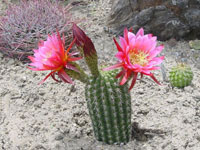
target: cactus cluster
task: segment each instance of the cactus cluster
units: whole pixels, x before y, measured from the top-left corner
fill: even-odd
[[[183,88],[191,84],[193,77],[193,73],[190,67],[185,64],[181,63],[181,64],[176,65],[178,66],[173,67],[169,73],[170,74],[169,76],[170,82],[173,87]]]
[[[52,2],[48,0],[33,0],[29,1],[25,0],[21,0],[16,4],[11,3],[6,10],[5,15],[1,16],[0,21],[0,52],[11,57],[16,58],[22,61],[27,61],[27,56],[33,54],[33,49],[37,48],[37,45],[40,40],[44,40],[47,38],[47,34],[50,34],[54,32],[59,31],[62,35],[64,32],[66,42],[66,46],[69,45],[72,39],[71,26],[70,22],[74,21],[70,13],[69,14],[70,7],[61,5],[61,3],[57,1]]]

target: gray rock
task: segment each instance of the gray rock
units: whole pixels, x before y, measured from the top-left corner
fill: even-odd
[[[189,6],[189,0],[180,0],[182,1],[178,0],[172,0],[171,3],[172,5],[177,6],[183,9],[184,8],[188,8]]]
[[[151,6],[151,8],[145,9],[143,10],[139,13],[138,14],[135,18],[135,22],[136,21],[138,25],[144,25],[148,23],[153,17],[154,10]]]
[[[185,16],[184,14],[185,18],[189,24],[192,28],[198,28],[200,31],[199,26],[200,28],[200,9],[193,8],[195,9],[192,8],[190,9],[188,9],[185,14]]]
[[[118,35],[122,34],[124,27],[132,27],[135,33],[139,28],[143,27],[146,33],[152,33],[157,36],[159,40],[167,40],[173,38],[177,39],[192,38],[196,38],[200,37],[200,4],[199,0],[181,0],[183,1],[177,0],[137,0],[116,0],[113,4],[110,15],[109,15],[107,23],[108,27],[113,30],[111,31]]]
[[[121,23],[124,23],[122,22],[130,17],[131,16],[127,15],[127,12],[132,12],[132,8],[130,7],[129,3],[124,3],[124,1],[120,1],[120,0],[118,1],[114,1],[113,4],[112,10],[114,9],[115,11],[113,12],[111,11],[110,15],[110,19],[108,20],[110,23],[111,24],[117,20],[118,20],[119,25]],[[123,10],[125,9],[126,11]],[[115,13],[118,12],[117,14]]]
[[[55,136],[55,140],[58,141],[62,140],[64,137],[64,135],[63,134],[59,134]]]

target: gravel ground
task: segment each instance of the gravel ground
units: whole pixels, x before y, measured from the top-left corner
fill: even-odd
[[[84,97],[84,85],[77,80],[73,86],[63,83],[56,83],[50,78],[42,85],[37,84],[43,79],[47,72],[35,72],[27,69],[27,64],[23,64],[16,60],[5,57],[0,53],[0,150],[96,150],[190,150],[200,150],[200,67],[200,51],[190,49],[187,41],[179,41],[171,40],[166,42],[162,42],[165,46],[162,55],[166,55],[164,63],[166,71],[166,79],[163,79],[161,71],[154,71],[155,75],[162,84],[162,87],[155,84],[150,78],[146,77],[142,80],[137,82],[134,88],[131,92],[132,100],[132,120],[133,130],[132,139],[128,144],[119,146],[117,145],[107,145],[95,140]],[[105,0],[98,1],[85,1],[79,5],[74,6],[73,10],[74,16],[86,17],[81,25],[85,27],[86,31],[93,41],[96,47],[99,58],[99,64],[113,64],[117,61],[114,57],[116,49],[112,40],[113,35],[105,31],[106,18],[110,9],[110,4]],[[168,82],[168,73],[171,67],[180,59],[190,64],[194,73],[194,77],[192,85],[182,89],[172,88]]]

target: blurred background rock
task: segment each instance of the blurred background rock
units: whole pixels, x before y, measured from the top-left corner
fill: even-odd
[[[154,35],[158,36],[159,40],[167,40],[173,38],[178,40],[183,39],[189,40],[187,39],[193,39],[200,38],[200,0],[141,0],[114,0],[116,1],[111,0],[112,4],[113,3],[111,11],[107,21],[108,27],[111,28],[112,32],[118,35],[122,34],[124,27],[133,27],[133,31],[137,31],[140,27],[144,27],[145,32],[149,33],[153,33]]]

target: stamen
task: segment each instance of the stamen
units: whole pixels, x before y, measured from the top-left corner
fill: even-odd
[[[133,65],[136,64],[143,66],[146,66],[148,63],[147,56],[149,55],[140,50],[139,51],[133,50],[132,49],[129,53],[129,57],[131,62]]]

